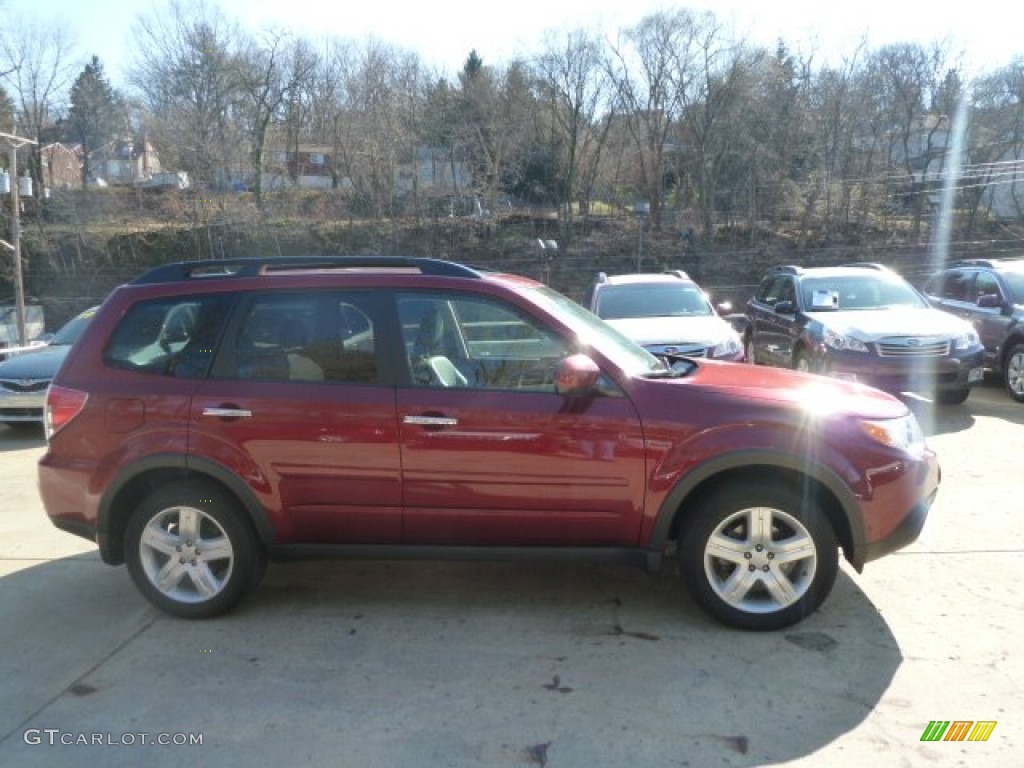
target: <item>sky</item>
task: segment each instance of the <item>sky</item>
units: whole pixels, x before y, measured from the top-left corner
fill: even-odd
[[[818,51],[814,61],[830,60],[835,63],[852,54],[864,39],[872,49],[888,43],[949,41],[953,53],[963,53],[965,63],[972,71],[989,71],[1009,64],[1015,56],[1024,56],[1024,37],[1019,30],[1024,11],[1010,12],[1016,2],[983,10],[975,3],[933,3],[866,0],[832,3],[822,0],[695,0],[671,4],[661,0],[477,0],[398,0],[206,0],[251,32],[275,26],[317,41],[332,36],[360,41],[371,37],[420,54],[428,65],[452,76],[460,70],[470,50],[475,49],[486,64],[501,64],[538,50],[547,30],[596,29],[611,37],[654,11],[684,7],[694,11],[712,10],[718,20],[753,42],[770,46],[780,37],[800,52]],[[0,8],[33,19],[61,19],[76,42],[82,64],[94,53],[99,56],[115,86],[124,87],[123,70],[132,61],[131,28],[140,10],[161,6],[159,2],[127,0],[0,0]]]

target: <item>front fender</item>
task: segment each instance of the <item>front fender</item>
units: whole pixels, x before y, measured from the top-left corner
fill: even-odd
[[[648,542],[648,550],[657,553],[663,552],[675,530],[678,515],[685,515],[686,504],[715,482],[724,480],[731,476],[737,481],[741,481],[740,476],[782,470],[815,482],[832,496],[841,519],[833,521],[837,535],[843,546],[845,556],[858,571],[862,570],[866,550],[865,541],[865,528],[861,507],[854,492],[838,472],[821,462],[810,460],[806,456],[771,447],[732,451],[716,455],[693,466],[680,476],[661,502],[654,518]]]

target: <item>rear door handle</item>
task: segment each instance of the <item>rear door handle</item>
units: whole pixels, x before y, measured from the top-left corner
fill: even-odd
[[[252,411],[248,409],[233,407],[207,407],[203,409],[202,415],[220,418],[247,418],[252,416]]]

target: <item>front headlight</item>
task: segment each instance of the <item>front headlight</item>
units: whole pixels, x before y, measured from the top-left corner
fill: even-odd
[[[902,450],[917,456],[923,453],[925,446],[925,440],[923,432],[916,418],[912,413],[900,418],[880,420],[861,420],[859,424],[863,432],[874,440],[885,445]]]
[[[955,337],[954,342],[954,346],[955,350],[960,351],[966,350],[979,344],[979,336],[974,330]]]
[[[712,358],[725,357],[735,355],[739,353],[742,347],[742,343],[737,333],[731,333],[725,340],[710,347],[708,351],[708,356]]]
[[[823,341],[830,348],[841,351],[846,351],[867,352],[868,350],[864,342],[849,336],[837,333],[829,328],[824,331]]]

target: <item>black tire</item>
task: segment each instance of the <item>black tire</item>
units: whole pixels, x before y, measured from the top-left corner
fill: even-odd
[[[1024,403],[1024,343],[1018,342],[1011,347],[1004,360],[1003,371],[1003,381],[1006,391],[1015,401]]]
[[[810,356],[802,348],[793,359],[793,370],[808,374],[818,373],[814,369],[814,363]]]
[[[817,610],[833,588],[838,569],[838,547],[834,531],[813,496],[803,497],[799,491],[780,483],[759,480],[740,487],[722,487],[699,500],[685,523],[679,546],[681,572],[686,586],[696,601],[710,615],[727,626],[748,630],[773,630],[792,625]],[[765,528],[760,532],[750,530],[757,519],[764,521]]]
[[[752,337],[752,334],[748,333],[744,343],[745,358],[745,362],[752,365],[757,365],[758,363],[756,357],[755,349]]]
[[[943,390],[936,393],[936,399],[938,403],[945,405],[959,405],[965,402],[968,398],[970,394],[970,387],[962,387],[964,388],[953,390]]]
[[[188,619],[210,618],[228,611],[259,583],[266,569],[266,554],[250,522],[236,499],[217,484],[207,481],[189,481],[162,487],[143,500],[128,522],[125,533],[125,556],[128,569],[137,588],[156,607],[169,614]]]

